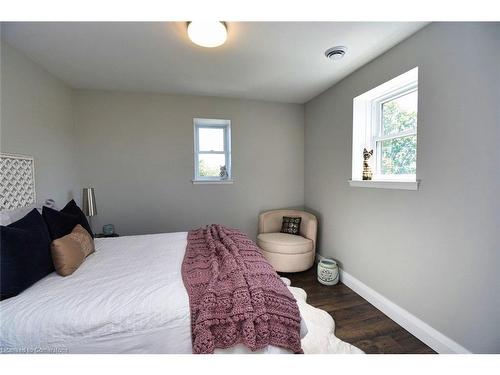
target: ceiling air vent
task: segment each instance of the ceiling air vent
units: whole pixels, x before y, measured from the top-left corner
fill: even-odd
[[[339,60],[339,59],[343,58],[347,51],[347,47],[343,46],[335,46],[325,51],[325,56],[333,61]]]

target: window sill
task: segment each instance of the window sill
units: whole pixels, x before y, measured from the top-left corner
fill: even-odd
[[[387,189],[415,190],[418,190],[420,180],[414,181],[380,181],[382,180],[377,181],[357,180],[349,180],[349,185],[352,187],[376,188]]]
[[[227,179],[229,180],[192,180],[192,182],[194,185],[203,184],[233,184],[235,180],[231,179]]]

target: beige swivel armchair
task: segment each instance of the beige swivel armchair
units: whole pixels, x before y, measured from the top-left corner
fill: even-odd
[[[259,216],[259,233],[257,237],[257,244],[261,249],[265,257],[278,272],[299,272],[309,269],[314,264],[315,256],[315,250],[317,231],[317,220],[315,216],[307,212],[296,210],[274,210],[261,213]],[[302,217],[299,235],[280,233],[283,216],[296,217]]]

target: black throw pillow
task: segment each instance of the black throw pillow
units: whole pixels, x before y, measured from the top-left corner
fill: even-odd
[[[78,223],[85,228],[94,239],[94,236],[85,215],[72,199],[62,210],[59,211],[43,206],[43,217],[47,224],[52,241],[53,240],[60,238],[70,233]]]
[[[51,208],[44,206],[42,210],[43,219],[44,219],[46,223],[52,240],[60,238],[70,233],[77,224],[79,224],[79,219],[77,215],[74,215],[55,210]]]
[[[4,299],[12,297],[18,294],[42,278],[54,271],[50,248],[51,240],[45,222],[37,209],[34,209],[21,219],[7,226],[0,226],[0,244],[1,248],[0,257],[0,299]]]
[[[284,216],[282,222],[281,233],[293,234],[294,235],[299,235],[300,230],[301,218],[302,217],[288,217]]]
[[[87,218],[83,212],[78,206],[74,200],[72,199],[71,201],[67,203],[65,207],[59,212],[61,212],[72,215],[76,215],[77,216],[79,220],[78,224],[80,224],[94,239],[94,235],[88,222]]]

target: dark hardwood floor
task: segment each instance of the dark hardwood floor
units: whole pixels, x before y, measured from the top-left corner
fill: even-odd
[[[316,266],[302,273],[288,274],[282,273],[281,276],[289,278],[293,286],[299,287],[307,291],[307,303],[326,311],[334,318],[336,327],[335,335],[341,339],[356,346],[366,353],[405,353],[424,354],[435,353],[432,349],[419,340],[345,285],[340,283],[334,286],[324,286],[317,281],[316,274]]]

